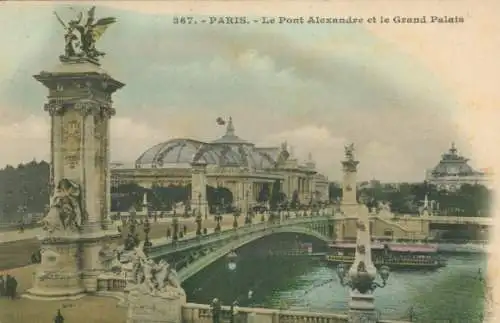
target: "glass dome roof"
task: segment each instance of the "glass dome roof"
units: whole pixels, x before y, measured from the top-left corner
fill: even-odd
[[[276,152],[280,152],[278,148],[257,148],[251,143],[241,139],[235,135],[235,130],[231,118],[229,118],[225,135],[218,139],[209,143],[199,141],[191,139],[175,139],[160,143],[146,150],[136,161],[136,167],[140,168],[149,167],[157,168],[174,167],[184,167],[188,166],[193,162],[201,162],[211,165],[224,166],[247,167],[253,169],[266,169],[273,168],[276,163]]]
[[[268,154],[254,150],[248,146],[206,143],[190,139],[174,139],[156,145],[145,151],[136,161],[136,167],[142,168],[147,167],[152,167],[159,168],[166,167],[187,166],[193,162],[196,154],[200,152],[196,161],[208,164],[222,166],[228,166],[247,167],[255,169],[273,168],[275,162]]]

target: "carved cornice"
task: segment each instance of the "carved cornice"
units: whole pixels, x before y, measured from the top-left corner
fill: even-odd
[[[103,118],[109,119],[115,115],[116,113],[116,109],[112,108],[111,104],[107,104],[101,104],[100,109],[100,113]]]
[[[89,101],[79,101],[81,102],[77,102],[74,106],[75,109],[80,112],[80,114],[84,117],[89,116],[89,115],[98,113],[100,109],[99,110],[99,106],[100,105],[95,102]]]
[[[50,116],[59,116],[63,114],[64,112],[64,108],[62,105],[62,104],[54,102],[50,102],[45,104],[44,105],[44,111],[45,111],[49,112]]]
[[[90,115],[96,115],[105,118],[109,119],[116,114],[116,110],[112,107],[110,103],[103,103],[92,100],[81,100],[74,103],[73,108],[81,114],[81,116],[86,117]],[[44,105],[44,111],[49,112],[50,116],[60,116],[70,109],[65,108],[63,104],[64,102],[68,102],[68,104],[71,104],[73,100],[65,100],[62,98],[54,98]]]

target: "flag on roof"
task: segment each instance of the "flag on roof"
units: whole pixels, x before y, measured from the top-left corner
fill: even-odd
[[[217,125],[225,125],[225,123],[226,123],[224,119],[220,117],[219,116],[216,120]]]

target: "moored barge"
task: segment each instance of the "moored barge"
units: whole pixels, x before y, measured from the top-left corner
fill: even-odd
[[[445,260],[440,257],[438,253],[438,246],[427,244],[389,244],[373,243],[371,247],[372,249],[372,261],[377,268],[383,265],[388,266],[391,270],[400,269],[437,269],[446,266]],[[326,262],[334,264],[352,264],[354,260],[356,244],[352,243],[336,243],[330,245],[329,251],[326,257]]]

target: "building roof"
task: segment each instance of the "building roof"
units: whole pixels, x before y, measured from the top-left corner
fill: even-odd
[[[249,145],[253,145],[253,144],[249,142],[242,139],[235,134],[235,129],[232,121],[232,117],[229,117],[229,118],[226,129],[226,133],[221,137],[213,141],[212,140],[212,144],[227,144],[231,145],[236,144]]]
[[[210,165],[242,167],[246,167],[254,169],[269,169],[275,167],[279,159],[281,152],[279,148],[256,148],[253,144],[238,137],[235,133],[233,122],[230,117],[226,129],[226,133],[218,139],[211,142],[204,142],[196,140],[183,138],[170,140],[158,144],[145,151],[136,161],[136,167],[142,168],[145,167],[164,168],[171,167],[182,167],[190,164],[194,162],[201,162]]]
[[[465,176],[481,173],[476,171],[470,166],[468,164],[469,159],[459,155],[454,143],[452,143],[451,147],[448,152],[442,154],[440,162],[433,168],[431,172],[433,176],[437,177],[454,175],[458,175]]]

